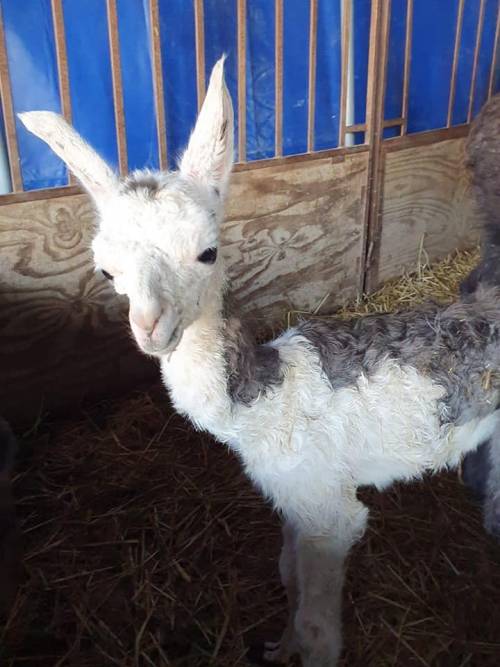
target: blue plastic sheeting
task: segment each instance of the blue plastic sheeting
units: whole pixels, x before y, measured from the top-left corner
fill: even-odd
[[[73,121],[78,131],[116,168],[118,160],[106,7],[104,0],[63,0]],[[414,132],[446,126],[458,0],[418,0],[414,6],[409,99],[408,132]],[[50,0],[1,0],[15,112],[36,109],[61,111]],[[127,151],[129,168],[158,167],[158,143],[152,68],[150,12],[149,0],[117,0]],[[198,107],[196,75],[194,8],[192,0],[159,0],[159,11],[167,143],[169,166],[174,166],[194,124]],[[273,157],[275,148],[275,11],[272,0],[247,0],[246,81],[246,158],[252,160]],[[284,48],[283,85],[283,155],[302,153],[307,150],[309,86],[309,36],[310,0],[287,0],[284,4],[283,29]],[[341,79],[341,0],[318,0],[318,21],[315,88],[314,150],[338,147]],[[206,81],[213,65],[223,52],[227,54],[226,77],[237,110],[237,0],[204,0],[204,12]],[[352,70],[349,78],[352,116],[348,122],[365,123],[371,0],[352,0],[353,23]],[[17,124],[23,184],[26,190],[67,184],[66,168],[47,147]],[[401,117],[407,0],[392,0],[390,24],[385,119]],[[455,99],[451,117],[454,124],[466,122],[480,0],[465,0]],[[488,95],[498,0],[485,0],[485,14],[475,84],[474,115]],[[398,129],[387,128],[384,137],[397,135]],[[494,90],[498,90],[500,75],[494,74]],[[356,133],[354,143],[364,141],[363,133]]]
[[[195,120],[197,111],[195,44],[194,10],[193,3],[180,0],[160,0],[159,5],[161,47],[167,141],[167,150],[170,168],[174,166],[187,141]]]
[[[452,115],[453,124],[459,124],[467,122],[469,102],[469,95],[472,78],[472,74],[474,54],[479,15],[479,2],[469,0],[464,6],[464,12],[457,69],[455,98]]]
[[[451,78],[458,0],[439,0],[439,2],[415,2],[414,5],[409,100],[408,132],[416,132],[446,126],[448,109],[449,83]]]
[[[474,116],[479,112],[487,98],[490,78],[490,64],[493,58],[497,11],[499,11],[499,4],[498,0],[486,0],[482,37],[480,47],[474,94],[473,111]],[[499,90],[497,77],[497,85],[493,90]]]
[[[402,114],[404,71],[405,43],[407,9],[407,4],[406,0],[393,0],[391,7],[386,79],[385,114],[386,119],[400,118]],[[386,133],[385,136],[391,136],[391,133]],[[386,128],[392,130],[397,128]]]
[[[341,5],[340,0],[319,0],[318,7],[317,53],[316,72],[315,134],[314,150],[326,149],[338,146],[340,114],[341,64]]]
[[[60,112],[60,102],[53,34],[50,0],[30,0],[26,2],[12,1],[2,3],[2,8],[11,82],[14,112],[35,109],[44,109]],[[64,165],[45,144],[26,131],[17,119],[19,156],[24,189],[51,187],[67,183],[67,174]]]
[[[370,22],[371,12],[371,0],[352,0],[353,24],[354,29],[352,34],[353,46],[353,65],[354,83],[353,88],[354,100],[354,115],[353,122],[358,125],[366,122],[366,99],[368,66]],[[364,134],[358,137],[363,140]],[[363,143],[361,142],[355,141],[355,143]]]
[[[253,160],[274,157],[275,131],[275,83],[274,46],[275,22],[274,11],[270,16],[269,7],[269,0],[254,0],[247,5],[248,16],[247,25],[247,62],[248,72],[246,84],[247,110],[246,114],[247,132],[247,159]]]
[[[67,52],[73,125],[82,134],[110,165],[116,167],[118,162],[117,143],[115,127],[110,57],[107,24],[106,3],[101,0],[85,0],[84,5],[78,0],[63,0],[64,21],[66,34]],[[28,4],[34,0],[28,0]]]
[[[137,44],[150,44],[150,33],[148,0],[140,2],[130,2],[130,0],[117,0],[119,37],[121,54],[121,64],[128,163],[129,170],[145,167],[158,168],[159,164],[157,132],[154,93],[152,85],[152,67],[151,50],[146,48],[137,49]]]
[[[408,132],[417,132],[446,126],[449,97],[449,83],[451,75],[455,38],[455,30],[458,8],[458,0],[440,0],[440,2],[415,2],[410,83]],[[474,55],[479,16],[480,0],[465,0],[462,29],[459,47],[455,97],[452,113],[452,125],[461,124],[467,121]],[[474,96],[473,116],[477,114],[487,97],[493,52],[498,0],[486,0],[483,27],[478,58]],[[494,91],[499,90],[496,83]]]

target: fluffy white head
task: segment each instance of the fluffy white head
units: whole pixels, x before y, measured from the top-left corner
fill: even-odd
[[[204,103],[177,172],[167,173],[148,171],[136,171],[124,179],[119,179],[100,157],[60,115],[44,111],[20,114],[20,119],[30,131],[45,141],[67,165],[94,199],[99,215],[99,227],[92,245],[96,267],[112,280],[116,291],[129,297],[129,318],[133,333],[140,348],[146,353],[160,356],[175,349],[185,329],[200,316],[213,290],[219,289],[223,274],[217,254],[222,208],[233,160],[233,113],[231,101],[224,80],[224,58],[214,66]]]

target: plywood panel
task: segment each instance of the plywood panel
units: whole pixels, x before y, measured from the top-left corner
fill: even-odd
[[[481,221],[479,213],[474,203],[466,171],[463,165],[464,137],[427,145],[422,145],[386,153],[385,161],[379,239],[372,255],[371,274],[369,284],[372,288],[388,279],[416,269],[420,248],[424,248],[430,260],[439,259],[457,248],[470,246],[477,243]]]
[[[126,321],[126,304],[117,297],[107,281],[94,273],[89,248],[93,232],[94,212],[87,195],[79,195],[8,204],[0,207],[0,359],[2,379],[0,383],[0,410],[9,415],[34,417],[37,411],[75,405],[85,397],[105,396],[157,375],[156,367],[136,350],[129,336]],[[297,161],[235,174],[224,227],[225,250],[237,300],[249,311],[262,317],[269,323],[283,321],[286,311],[291,308],[312,310],[328,293],[327,308],[355,294],[361,275],[362,229],[367,153],[358,153],[351,156]]]
[[[0,208],[0,411],[12,418],[33,419],[38,412],[65,406],[74,407],[86,396],[103,397],[144,377],[152,377],[154,369],[147,360],[136,352],[125,327],[123,306],[112,293],[106,280],[94,273],[88,248],[92,234],[94,213],[86,195],[7,205]]]
[[[283,164],[235,174],[228,204],[224,236],[235,298],[246,310],[269,321],[282,320],[286,311],[292,309],[312,311],[324,299],[324,313],[356,294],[360,284],[362,267],[363,223],[368,153],[356,153],[337,160],[330,158]]]

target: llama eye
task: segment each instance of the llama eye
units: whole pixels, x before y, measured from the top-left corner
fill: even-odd
[[[207,264],[214,264],[217,258],[217,248],[213,247],[207,249],[199,255],[197,259],[201,262]]]
[[[101,268],[101,272],[106,279],[110,281],[113,281],[114,279],[114,277],[108,272],[102,269]]]

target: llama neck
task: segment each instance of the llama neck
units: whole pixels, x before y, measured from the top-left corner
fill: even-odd
[[[161,361],[164,382],[169,389],[175,408],[187,416],[198,426],[209,431],[219,439],[231,443],[238,426],[237,421],[242,412],[235,408],[244,404],[245,410],[264,398],[268,391],[283,383],[285,371],[277,347],[273,345],[257,345],[250,328],[235,314],[226,317],[224,298],[224,281],[217,282],[221,289],[211,290],[211,299],[207,301],[201,317],[186,329],[176,351]]]
[[[175,408],[188,417],[199,427],[210,431],[217,435],[227,427],[231,414],[231,402],[227,389],[227,376],[224,340],[223,294],[222,287],[208,299],[201,316],[184,331],[182,338],[175,352],[161,359],[161,366],[164,381],[168,388]]]

